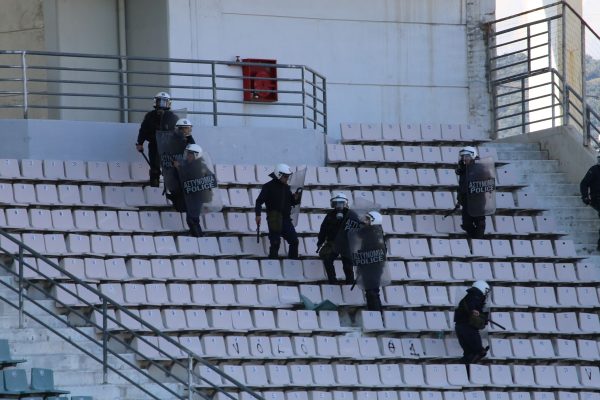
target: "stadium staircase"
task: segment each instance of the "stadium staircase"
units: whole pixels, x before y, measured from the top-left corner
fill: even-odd
[[[531,146],[488,144],[480,128],[467,125],[343,124],[341,143],[327,145],[328,167],[309,166],[299,224],[301,260],[268,260],[265,234],[257,245],[251,207],[261,183],[266,181],[271,166],[215,165],[224,210],[204,215],[205,238],[189,238],[181,214],[172,212],[158,189],[141,187],[148,171],[144,164],[34,160],[4,160],[0,162],[1,229],[26,244],[23,271],[26,299],[20,329],[18,312],[6,302],[18,305],[18,263],[4,256],[2,329],[17,353],[38,366],[53,365],[57,387],[103,399],[139,399],[151,397],[123,380],[128,375],[157,398],[194,398],[175,377],[191,378],[196,391],[220,400],[253,398],[238,382],[271,400],[596,400],[600,397],[599,287],[600,273],[597,257],[585,259],[572,240],[561,236],[563,214],[553,212],[552,193],[541,177],[558,174],[552,161],[530,161],[544,155]],[[364,311],[363,294],[345,285],[327,285],[321,262],[316,257],[316,236],[332,192],[343,191],[354,201],[369,200],[382,206],[392,284],[382,290],[384,313]],[[481,155],[497,159],[498,187],[497,214],[489,219],[486,240],[466,240],[458,216],[442,218],[454,207],[456,179],[453,169],[460,146],[477,144]],[[488,327],[489,357],[468,372],[458,361],[461,354],[452,326],[452,310],[469,282],[484,278],[492,284],[491,306],[494,320],[507,328]],[[301,301],[301,295],[317,304],[326,298],[338,306],[335,310],[310,310]],[[18,245],[0,234],[0,249],[13,257],[20,252]],[[222,375],[200,362],[200,357],[218,367]],[[106,358],[107,372],[91,357]],[[173,390],[168,396],[156,381]],[[30,249],[48,259],[27,255]],[[567,182],[559,183],[564,194]]]

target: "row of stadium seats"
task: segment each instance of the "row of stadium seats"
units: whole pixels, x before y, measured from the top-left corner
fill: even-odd
[[[63,231],[89,233],[125,233],[136,232],[141,233],[182,232],[187,231],[185,214],[171,211],[139,211],[50,209],[38,208],[27,209],[19,208],[8,208],[0,211],[0,226],[10,229],[26,229],[32,231]],[[462,232],[459,216],[445,218],[441,215],[423,214],[416,215],[400,214],[384,215],[382,227],[387,235],[423,235],[440,236]],[[499,215],[486,218],[486,232],[492,235],[525,235],[529,234],[540,235],[557,235],[556,225],[551,217],[541,216],[521,216]],[[230,212],[204,213],[200,221],[204,231],[208,233],[229,234],[256,232],[255,216],[254,212]],[[297,232],[301,234],[318,233],[326,214],[320,213],[301,213],[298,217]],[[261,233],[267,229],[261,225]]]
[[[369,123],[340,123],[342,142],[416,142],[420,143],[425,142],[433,142],[437,143],[444,142],[482,142],[490,140],[485,135],[485,130],[480,126],[476,126],[469,124],[449,124],[427,123],[416,124],[412,123],[391,124]]]
[[[15,235],[35,251],[51,256],[65,256],[83,254],[106,257],[134,256],[151,256],[155,257],[174,256],[227,257],[265,257],[268,241],[266,237],[262,237],[258,244],[255,236],[224,236],[220,237],[208,236],[197,238],[188,236],[142,235],[105,235],[95,234],[89,235],[72,233],[64,234],[50,234],[24,233]],[[436,259],[450,257],[461,259],[506,259],[510,260],[529,259],[544,261],[577,259],[574,243],[570,240],[524,239],[475,239],[470,242],[466,239],[426,238],[410,238],[392,237],[387,240],[388,257],[392,259]],[[316,258],[317,237],[299,238],[299,255]],[[10,251],[18,251],[15,244],[4,237],[0,237],[0,246]]]
[[[300,303],[301,295],[318,304],[326,299],[337,305],[348,305],[355,306],[365,304],[361,290],[352,290],[350,285],[313,285],[301,284],[297,286],[279,285],[272,283],[195,283],[191,284],[185,283],[103,283],[98,286],[99,291],[119,304],[134,306],[156,305],[218,307],[226,306],[254,308],[286,306]],[[544,286],[534,287],[518,286],[512,287],[494,286],[489,304],[490,308],[520,308],[533,307],[537,309],[544,308],[600,308],[598,288],[592,287],[556,287]],[[410,308],[417,307],[428,307],[445,308],[454,307],[460,297],[456,293],[464,293],[464,287],[427,286],[413,285],[388,285],[382,289],[382,303],[386,305]]]
[[[205,335],[201,337],[195,336],[179,336],[179,341],[195,353],[211,359],[226,360],[266,359],[271,360],[289,360],[292,364],[298,359],[318,360],[323,358],[332,359],[348,359],[356,361],[398,359],[436,359],[459,358],[463,353],[456,338],[448,337],[444,338],[392,337],[372,337],[344,335],[334,336],[323,336],[317,334],[313,336],[263,336],[259,334],[246,336],[234,333],[226,336]],[[585,339],[570,339],[554,338],[550,339],[532,338],[490,338],[490,358],[496,360],[577,360],[584,362],[600,360],[600,341]],[[144,339],[156,343],[160,351],[175,350],[165,339],[145,335]],[[155,349],[155,356],[160,353]]]
[[[241,382],[265,388],[273,387],[304,388],[308,385],[315,387],[333,387],[396,388],[400,387],[413,388],[431,388],[460,389],[464,387],[520,387],[552,389],[559,388],[595,389],[600,387],[600,373],[597,366],[578,366],[482,365],[472,364],[469,375],[463,364],[374,364],[296,364],[287,366],[275,364],[257,365],[221,365],[222,371]],[[227,386],[214,371],[209,372],[209,368],[198,367],[198,371],[211,382]]]
[[[451,165],[455,166],[458,161],[458,154],[461,147],[443,146],[431,146],[409,145],[402,146],[384,145],[368,145],[354,144],[350,145],[338,144],[327,144],[326,151],[326,156],[328,164],[388,164],[413,166],[426,165]],[[478,149],[480,158],[491,157],[494,161],[498,160],[497,151],[492,147],[480,147]]]
[[[80,188],[73,185],[42,185],[38,187],[28,184],[15,184],[13,189],[9,184],[0,184],[0,190],[5,189],[0,196],[0,202],[8,205],[87,208],[102,208],[126,210],[135,210],[139,207],[153,207],[170,208],[162,192],[154,188],[131,187],[126,189],[112,186],[103,188],[99,186],[85,185]],[[447,211],[453,208],[456,202],[455,193],[450,191],[414,190],[389,190],[304,190],[302,198],[302,209],[329,210],[332,193],[345,193],[349,199],[354,199],[352,204],[363,201],[374,202],[386,210],[434,210]],[[260,189],[231,188],[229,189],[215,189],[219,196],[217,202],[228,208],[241,209],[253,209]],[[537,213],[535,195],[529,191],[507,192],[496,191],[496,205],[498,209],[527,211]]]
[[[296,260],[250,259],[217,259],[155,258],[147,259],[131,258],[127,260],[123,258],[78,258],[66,257],[59,260],[55,258],[49,258],[61,266],[64,270],[82,280],[90,282],[105,281],[113,282],[156,281],[228,281],[233,283],[250,281],[300,283],[327,281],[321,260],[313,259]],[[582,283],[597,282],[600,278],[597,269],[590,262],[570,263],[556,263],[542,262],[536,263],[499,261],[495,262],[475,261],[470,263],[457,261],[396,261],[388,262],[391,282],[407,282],[457,283],[467,280],[485,280],[489,282],[528,282],[560,284],[577,282]],[[39,273],[52,278],[66,279],[58,270],[49,267],[44,261],[25,257],[26,264],[33,268],[24,271],[26,277],[30,279],[40,278]],[[338,277],[343,275],[341,260],[335,260],[334,265]]]
[[[514,391],[448,390],[415,390],[409,390],[358,390],[354,391],[344,390],[321,391],[317,390],[288,390],[284,391],[268,390],[260,392],[266,400],[596,400],[600,399],[600,393],[589,391],[568,391],[564,390],[534,391]],[[245,392],[228,392],[224,393],[218,392],[215,396],[215,400],[232,400],[229,396],[232,395],[234,400],[253,400],[252,396]]]

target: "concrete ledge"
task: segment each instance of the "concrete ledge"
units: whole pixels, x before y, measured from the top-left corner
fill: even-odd
[[[570,182],[580,182],[583,177],[591,166],[597,163],[596,154],[591,148],[583,146],[583,138],[581,133],[571,126],[563,126],[535,132],[512,136],[496,140],[496,142],[503,143],[539,143],[542,149],[548,151],[550,159],[558,160],[560,170],[568,175],[567,177]]]
[[[140,124],[126,123],[22,119],[0,120],[0,158],[109,161],[143,161],[142,156],[134,148]],[[261,164],[272,165],[282,162],[292,165],[325,165],[325,135],[314,130],[306,129],[251,127],[215,127],[195,126],[194,131],[195,140],[212,156],[213,162],[231,164]]]

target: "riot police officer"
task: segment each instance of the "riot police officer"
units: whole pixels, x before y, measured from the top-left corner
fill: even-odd
[[[160,176],[161,172],[160,165],[160,158],[158,152],[156,139],[155,135],[157,130],[162,130],[166,131],[173,130],[178,119],[177,115],[170,110],[171,106],[171,99],[169,94],[165,92],[158,92],[154,98],[153,102],[154,110],[149,112],[145,115],[140,127],[136,144],[136,149],[141,152],[143,151],[143,143],[148,140],[148,149],[150,166],[149,175],[150,186],[159,187]]]
[[[360,223],[358,215],[348,207],[348,197],[343,193],[339,193],[330,199],[331,210],[326,215],[322,222],[318,236],[317,247],[317,251],[323,262],[328,281],[331,284],[337,283],[337,279],[334,266],[334,260],[339,256],[341,256],[346,285],[354,282],[353,264],[348,251],[347,239],[346,232],[350,229],[354,229],[358,228]]]
[[[386,249],[382,226],[383,217],[378,211],[370,211],[365,214],[363,221],[364,227],[354,231],[350,231],[350,247],[353,248],[352,252],[353,262],[356,267],[357,283],[364,291],[365,297],[367,304],[367,309],[371,311],[382,311],[382,305],[380,297],[380,287],[390,282],[383,283],[384,272],[387,272],[386,267]],[[354,233],[356,233],[357,240],[353,240]]]
[[[469,238],[483,239],[486,225],[485,216],[472,216],[469,211],[469,203],[467,169],[479,159],[476,148],[470,146],[466,146],[459,151],[459,160],[458,165],[455,171],[459,178],[458,193],[457,199],[458,203],[461,207],[462,219],[462,228],[467,234]]]
[[[584,204],[590,206],[595,209],[600,217],[600,152],[597,155],[597,164],[590,167],[586,174],[580,182],[580,186],[581,198]],[[597,244],[597,250],[600,250],[600,235]]]
[[[460,345],[463,350],[463,356],[461,360],[466,364],[475,363],[485,356],[488,349],[483,347],[481,337],[479,331],[484,328],[488,321],[488,316],[484,309],[487,296],[491,288],[486,281],[478,280],[472,284],[464,298],[460,301],[454,313],[455,331]]]
[[[286,164],[276,164],[273,172],[269,176],[273,179],[263,185],[255,203],[256,224],[260,225],[261,219],[262,205],[266,204],[267,220],[269,233],[268,235],[270,243],[269,254],[269,258],[277,258],[282,236],[289,245],[288,257],[291,259],[298,259],[298,250],[299,240],[294,226],[291,219],[291,208],[300,203],[300,193],[292,193],[288,182],[292,174],[291,168]]]

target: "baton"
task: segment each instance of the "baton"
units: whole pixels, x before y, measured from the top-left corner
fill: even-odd
[[[259,243],[260,241],[260,223],[257,224],[256,235],[256,243]]]
[[[443,215],[442,219],[445,219],[453,214],[454,214],[454,212],[460,208],[460,204],[458,203],[456,203],[453,209],[447,213]]]
[[[491,324],[496,326],[502,329],[502,330],[506,330],[506,328],[500,324],[495,322],[492,320],[488,318],[488,322]]]
[[[150,162],[148,158],[145,154],[143,150],[141,151],[140,152],[148,164],[150,166],[151,166]]]

